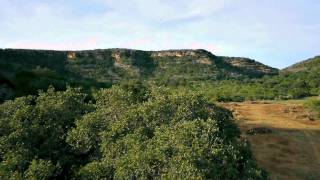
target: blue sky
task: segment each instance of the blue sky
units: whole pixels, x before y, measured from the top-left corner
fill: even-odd
[[[274,67],[282,68],[294,63],[320,54],[320,0],[314,0],[26,0],[0,0],[0,48],[14,48],[70,50],[105,48],[130,48],[146,50],[179,49],[190,49],[199,48],[206,49],[217,55],[249,57]]]

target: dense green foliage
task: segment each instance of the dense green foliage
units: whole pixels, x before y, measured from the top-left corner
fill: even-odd
[[[201,91],[213,100],[216,101],[233,101],[256,100],[263,100],[286,99],[294,99],[306,97],[311,96],[315,96],[320,95],[320,70],[315,70],[313,71],[308,71],[292,73],[284,73],[277,76],[266,76],[262,78],[258,79],[229,80],[225,81],[218,81],[210,83],[204,82],[199,83],[192,86],[195,91]]]
[[[195,91],[203,91],[210,98],[214,101],[233,101],[256,100],[263,100],[286,99],[296,99],[311,96],[316,96],[320,95],[320,57],[314,58],[295,65],[282,71],[279,75],[275,76],[265,76],[261,78],[249,78],[230,80],[217,81],[208,83],[209,82],[204,82],[194,83],[192,87]]]
[[[69,89],[63,92],[55,92],[52,88],[45,93],[41,92],[37,97],[31,96],[18,98],[15,100],[1,104],[0,113],[0,157],[1,161],[0,166],[0,179],[22,179],[35,176],[41,179],[45,179],[48,177],[58,177],[61,173],[68,174],[67,170],[76,162],[78,161],[78,157],[71,153],[71,149],[67,145],[65,140],[68,130],[74,125],[74,121],[93,109],[92,105],[85,103],[85,94],[80,93],[78,89]]]
[[[247,143],[239,140],[239,131],[234,123],[230,112],[213,104],[209,103],[203,96],[185,91],[179,92],[157,87],[147,88],[137,82],[95,91],[93,96],[88,96],[77,89],[69,88],[65,91],[56,92],[52,87],[46,92],[40,92],[38,96],[30,96],[17,98],[13,101],[8,101],[0,105],[0,179],[126,179],[265,179],[267,174],[256,166]]]

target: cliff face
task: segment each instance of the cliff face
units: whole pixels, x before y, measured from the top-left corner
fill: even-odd
[[[196,58],[203,57],[213,56],[210,52],[200,49],[196,49],[198,50],[172,50],[156,51],[152,51],[150,52],[152,57],[185,57],[187,56]]]
[[[138,58],[146,58],[152,59],[156,61],[160,59],[166,59],[169,64],[175,61],[181,61],[185,60],[185,63],[187,63],[186,59],[192,59],[193,64],[201,64],[210,66],[215,64],[218,60],[220,64],[224,64],[224,67],[219,68],[225,68],[234,69],[231,71],[240,71],[238,72],[230,72],[230,74],[237,74],[240,76],[249,74],[258,76],[278,74],[278,69],[272,68],[254,60],[248,58],[236,57],[218,57],[205,50],[200,49],[196,50],[175,50],[153,51],[143,51],[127,49],[110,49],[106,50],[79,51],[67,52],[67,60],[74,60],[84,58],[90,58],[98,60],[108,59],[112,58],[114,61],[114,65],[118,67],[127,69],[127,70],[131,67],[130,62],[125,60],[131,59],[131,61]],[[140,57],[139,54],[144,56],[145,57]]]

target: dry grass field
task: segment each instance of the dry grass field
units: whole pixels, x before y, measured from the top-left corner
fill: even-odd
[[[227,108],[233,111],[242,132],[242,136],[251,142],[253,152],[260,166],[262,167],[270,173],[272,179],[286,179],[290,180],[299,179],[304,179],[313,180],[320,179],[320,120],[315,119],[308,110],[306,110],[301,101],[287,101],[285,102],[255,102],[233,103],[222,104]],[[248,134],[248,132],[254,132],[255,129],[265,130],[264,131]]]

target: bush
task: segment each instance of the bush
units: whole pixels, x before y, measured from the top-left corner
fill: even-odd
[[[320,100],[309,100],[306,102],[306,106],[309,108],[315,113],[317,117],[320,117]]]

